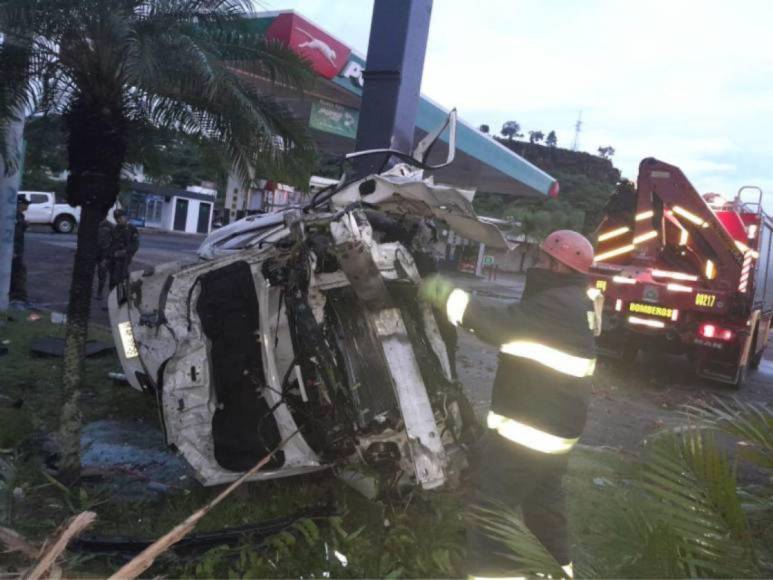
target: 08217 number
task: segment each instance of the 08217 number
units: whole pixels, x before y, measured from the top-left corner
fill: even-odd
[[[695,297],[695,305],[703,307],[714,307],[716,302],[716,295],[701,293],[697,293]]]

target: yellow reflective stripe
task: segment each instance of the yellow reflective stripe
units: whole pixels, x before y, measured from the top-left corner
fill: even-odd
[[[465,312],[470,300],[470,294],[460,289],[454,289],[448,297],[446,304],[446,311],[448,319],[454,326],[458,326],[462,321]]]
[[[514,341],[504,344],[500,348],[501,352],[515,356],[530,359],[561,373],[580,378],[592,376],[595,370],[596,360],[574,356],[539,343],[527,341]]]
[[[559,437],[490,411],[487,417],[487,426],[491,429],[495,430],[502,436],[511,441],[536,451],[549,454],[560,454],[568,452],[577,442],[579,438],[570,439]]]

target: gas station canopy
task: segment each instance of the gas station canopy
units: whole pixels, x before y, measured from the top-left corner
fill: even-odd
[[[250,26],[265,34],[267,38],[286,44],[310,62],[319,80],[302,98],[259,77],[251,77],[254,81],[283,101],[299,116],[306,119],[318,148],[326,154],[343,155],[354,150],[365,66],[365,58],[294,11],[261,13],[250,21]],[[556,195],[558,186],[555,179],[505,147],[460,119],[457,125],[455,161],[449,166],[433,172],[436,181],[479,191],[524,196]],[[444,122],[449,111],[422,94],[417,113],[415,142]],[[447,141],[444,134],[428,161],[432,163],[445,159],[447,152]]]

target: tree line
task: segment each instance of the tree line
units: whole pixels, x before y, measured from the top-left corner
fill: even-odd
[[[527,132],[528,134],[528,142],[532,144],[539,144],[543,143],[549,147],[557,147],[557,137],[555,131],[551,130],[546,136],[542,130],[531,130]],[[505,122],[499,132],[500,135],[510,141],[514,139],[519,139],[525,136],[521,131],[521,126],[517,121],[511,120]],[[604,159],[610,159],[615,155],[615,150],[611,145],[597,148],[598,155]],[[478,129],[485,134],[490,134],[490,126],[487,124],[481,124]]]

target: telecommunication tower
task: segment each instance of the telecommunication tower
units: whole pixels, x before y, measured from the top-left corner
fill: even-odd
[[[580,111],[575,126],[575,132],[572,147],[572,151],[577,151],[579,144],[579,139],[582,128],[582,111]]]

